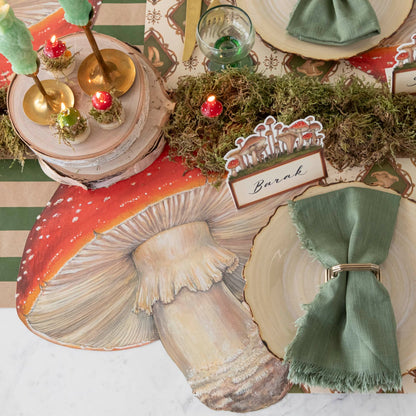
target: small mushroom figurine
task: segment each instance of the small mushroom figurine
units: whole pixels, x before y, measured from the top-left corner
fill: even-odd
[[[285,395],[290,385],[286,378],[288,368],[268,351],[261,339],[248,307],[243,300],[243,286],[242,269],[249,255],[254,235],[265,225],[277,206],[295,193],[276,197],[239,210],[235,208],[226,183],[219,189],[209,184],[199,171],[193,170],[185,175],[183,164],[168,160],[166,150],[148,169],[111,187],[88,191],[75,187],[61,185],[37,220],[28,237],[18,277],[16,306],[19,317],[31,331],[48,340],[65,346],[95,350],[116,350],[135,347],[160,339],[165,349],[186,377],[195,395],[212,409],[245,412],[260,409],[275,403]]]

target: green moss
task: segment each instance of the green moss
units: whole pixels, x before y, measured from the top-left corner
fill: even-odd
[[[59,57],[51,59],[46,56],[45,56],[43,52],[42,52],[38,54],[40,60],[42,64],[47,71],[62,71],[71,65],[75,58],[75,56],[79,53],[72,54],[69,56],[64,53],[64,54]]]
[[[98,110],[93,107],[90,109],[89,114],[99,123],[105,124],[109,124],[117,121],[121,122],[122,106],[120,100],[114,96],[112,96],[112,103],[111,107],[107,110],[102,111]]]
[[[24,161],[28,156],[34,157],[32,153],[26,145],[20,139],[16,134],[13,128],[9,118],[6,114],[0,114],[0,158],[3,159],[10,158],[19,162],[23,167]]]
[[[55,121],[56,135],[58,140],[70,146],[77,136],[83,133],[87,128],[87,121],[85,117],[80,116],[75,124],[71,126],[66,126],[62,127]]]
[[[13,128],[13,127],[7,113],[7,87],[2,87],[0,90],[0,159],[13,159],[13,161],[17,161],[21,164],[22,168],[27,157],[33,157],[33,154],[30,150],[18,136]]]
[[[341,79],[334,84],[323,84],[312,77],[300,77],[295,74],[289,74],[279,77],[264,75],[243,70],[231,69],[219,73],[209,73],[194,77],[190,76],[181,78],[177,88],[172,95],[177,104],[164,132],[170,146],[171,157],[181,156],[189,168],[198,167],[205,174],[220,176],[224,173],[224,155],[235,146],[234,142],[239,137],[251,134],[255,126],[269,115],[286,124],[312,115],[323,124],[325,157],[338,169],[379,161],[391,156],[416,157],[416,127],[414,114],[416,114],[416,98],[408,94],[391,95],[386,85],[366,83],[357,78]],[[225,107],[223,113],[217,119],[209,119],[201,115],[200,107],[209,94],[215,94]]]

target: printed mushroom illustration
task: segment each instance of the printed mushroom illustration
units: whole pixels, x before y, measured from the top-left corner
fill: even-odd
[[[293,123],[288,127],[290,131],[296,135],[298,139],[298,145],[297,150],[301,150],[303,146],[303,140],[302,135],[309,130],[309,125],[303,120],[299,120]]]
[[[240,137],[236,139],[235,143],[237,146],[237,148],[231,150],[225,155],[225,159],[230,159],[234,158],[238,159],[239,163],[241,167],[247,167],[248,163],[246,159],[243,154],[242,155],[241,151],[244,141],[244,137]]]
[[[325,137],[321,134],[317,134],[322,130],[322,126],[321,123],[317,122],[313,116],[309,116],[305,118],[305,121],[308,122],[309,127],[307,132],[311,132],[312,133],[312,137],[311,144],[317,145],[321,144],[319,142],[322,137]],[[305,140],[305,135],[303,137]]]
[[[370,177],[373,177],[377,180],[371,184],[375,186],[378,185],[386,188],[390,188],[393,184],[399,181],[399,179],[396,175],[392,175],[392,174],[386,171],[376,171],[378,172],[373,172]]]
[[[264,124],[259,124],[258,128],[262,127],[266,131],[265,134],[266,135],[270,151],[270,155],[276,154],[275,153],[274,134],[275,134],[273,130],[273,124],[275,123],[275,119],[271,116],[269,116],[265,119]],[[266,126],[267,126],[267,130],[266,130]]]
[[[274,150],[276,157],[281,151],[280,144],[278,139],[278,135],[279,135],[284,126],[283,123],[279,122],[277,122],[273,127],[275,133],[274,136]]]
[[[319,76],[323,74],[323,71],[318,68],[322,66],[325,64],[325,61],[317,60],[319,61],[308,59],[303,63],[303,64],[296,69],[299,73],[303,73],[307,76]]]
[[[242,156],[243,155],[250,155],[251,159],[252,165],[255,165],[264,158],[263,152],[264,152],[267,146],[267,138],[260,136],[256,135],[252,135],[247,137],[245,142],[240,152]]]
[[[278,140],[279,140],[286,145],[286,147],[287,153],[293,153],[295,144],[297,137],[296,135],[291,132],[292,131],[287,128],[289,127],[284,127],[281,131],[281,132],[278,136]]]
[[[413,63],[414,61],[414,53],[416,49],[416,38],[415,40],[412,36],[412,43],[402,44],[401,44],[397,50],[398,53],[403,52],[403,51],[408,53],[408,61],[409,63]]]
[[[231,171],[230,172],[231,176],[236,176],[237,174],[236,168],[239,166],[240,166],[240,161],[237,159],[230,159],[226,164],[226,168]]]
[[[309,148],[314,137],[312,132],[307,132],[309,133],[305,133],[302,137],[304,143],[306,143],[305,146],[307,148]]]
[[[407,51],[403,51],[399,53],[395,56],[395,58],[399,68],[403,66],[407,60],[408,62],[409,60],[409,52]]]
[[[252,206],[237,210],[225,183],[218,189],[209,184],[198,170],[185,173],[182,164],[169,160],[165,151],[148,169],[109,188],[86,191],[78,187],[60,186],[37,220],[28,237],[18,277],[16,306],[19,317],[30,330],[47,340],[69,347],[96,350],[117,350],[135,347],[160,339],[165,349],[186,377],[196,397],[212,409],[245,412],[259,409],[279,401],[288,391],[287,367],[268,351],[261,339],[248,307],[243,300],[243,286],[242,269],[248,258],[254,235],[266,223],[278,205],[303,189],[269,199]]]

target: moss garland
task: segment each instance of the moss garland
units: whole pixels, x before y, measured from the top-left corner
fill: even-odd
[[[286,124],[300,118],[312,115],[323,124],[325,136],[324,149],[327,160],[338,169],[377,162],[389,157],[416,157],[416,97],[408,94],[391,95],[386,84],[366,83],[357,78],[343,79],[333,84],[323,84],[313,78],[291,74],[270,77],[247,70],[231,69],[222,72],[183,77],[179,80],[178,88],[170,93],[177,104],[170,119],[163,129],[170,146],[170,156],[181,156],[188,168],[199,167],[205,175],[223,176],[224,170],[224,155],[233,148],[236,138],[251,134],[255,126],[269,115]],[[0,157],[11,157],[22,162],[31,153],[13,131],[6,110],[6,91],[3,87],[0,91]],[[214,120],[201,116],[200,107],[209,94],[215,94],[225,107],[222,115]]]
[[[224,171],[223,155],[233,148],[236,138],[251,134],[254,127],[269,115],[273,115],[278,121],[288,124],[297,119],[312,115],[323,124],[325,136],[324,148],[326,157],[330,163],[340,170],[347,167],[377,162],[389,157],[416,157],[416,98],[408,94],[391,95],[386,84],[376,85],[364,82],[358,78],[342,79],[334,84],[323,84],[313,78],[291,74],[270,77],[248,71],[231,69],[220,73],[208,73],[195,77],[190,76],[181,78],[176,89],[172,95],[177,104],[174,112],[164,129],[165,135],[169,143],[171,156],[182,156],[189,168],[198,167],[206,174],[222,175]],[[208,119],[201,115],[200,108],[208,94],[215,94],[224,106],[224,113],[216,119]]]

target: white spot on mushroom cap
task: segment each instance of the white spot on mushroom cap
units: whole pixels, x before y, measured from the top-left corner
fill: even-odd
[[[32,256],[31,254],[28,258],[28,260],[32,260],[34,257],[33,253]]]
[[[73,197],[69,197],[68,199],[67,197],[67,202],[71,202],[73,199]]]
[[[77,217],[73,217],[72,222],[73,223],[77,221],[78,221],[79,218]]]
[[[36,231],[39,231],[42,227],[41,226],[37,226],[36,229]]]
[[[74,212],[79,213],[81,212],[81,209],[78,209]]]
[[[105,202],[111,199],[111,198],[112,197],[108,196],[106,197],[105,197],[103,201]]]
[[[90,201],[86,204],[90,205],[94,202]]]
[[[55,218],[59,217],[61,214],[59,213],[55,213],[55,215],[54,213],[52,217]]]
[[[20,274],[17,278],[17,282],[21,281],[22,280],[22,276]]]
[[[54,204],[54,206],[55,206],[63,202],[63,199],[61,198],[57,200]]]
[[[41,217],[41,215],[38,215],[36,218],[36,220],[39,220]]]

